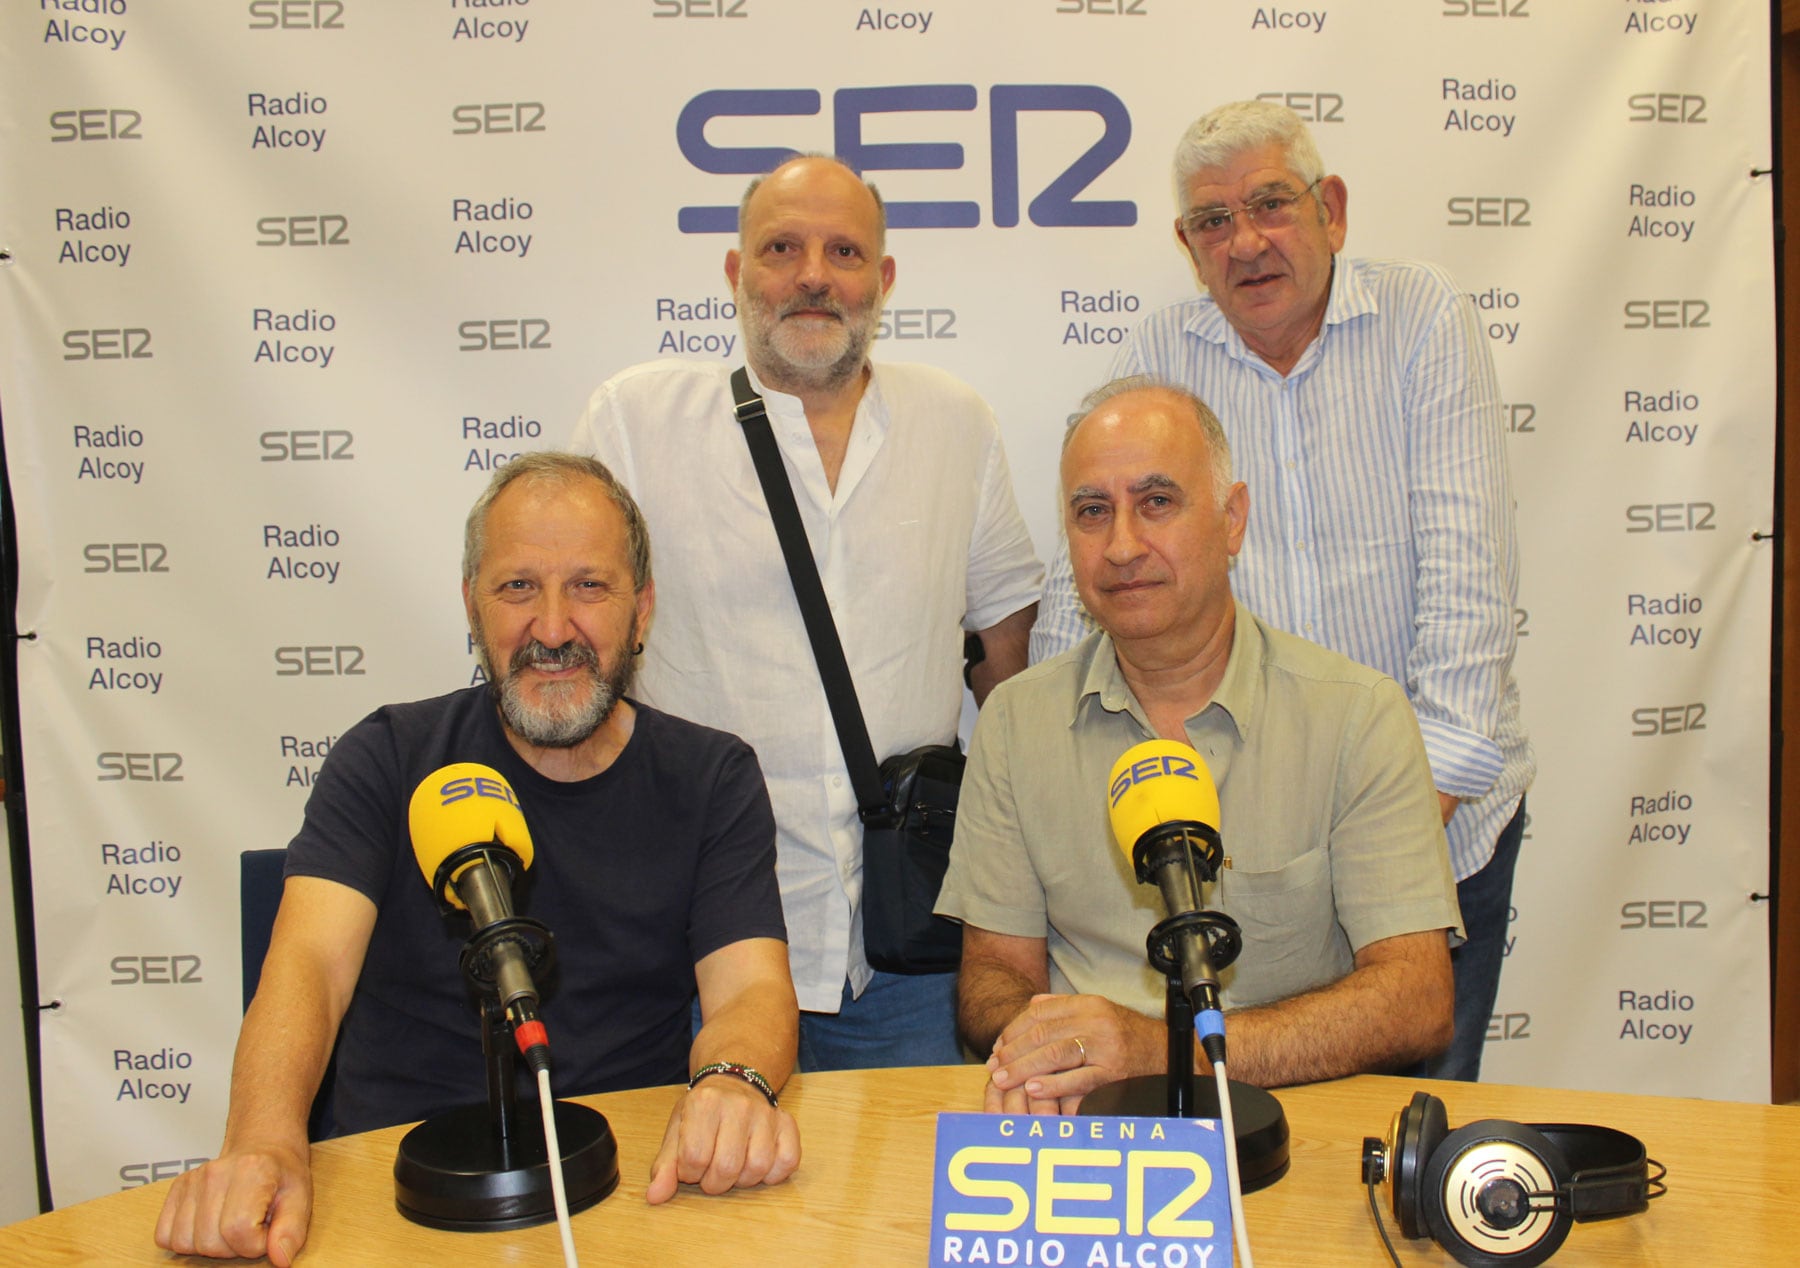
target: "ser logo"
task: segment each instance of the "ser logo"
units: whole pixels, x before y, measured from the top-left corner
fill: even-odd
[[[189,1158],[126,1164],[119,1168],[120,1188],[126,1189],[158,1182],[197,1168],[208,1162],[210,1158]]]
[[[453,108],[453,135],[526,133],[548,131],[544,123],[545,106],[538,102],[464,103]]]
[[[274,652],[274,658],[278,666],[274,676],[361,676],[367,672],[362,667],[364,652],[361,647],[353,645],[296,645],[279,647]]]
[[[1140,759],[1121,772],[1109,790],[1109,805],[1116,807],[1125,794],[1136,784],[1164,777],[1174,777],[1199,782],[1194,760],[1171,754],[1163,754]]]
[[[129,955],[113,957],[110,966],[113,976],[110,980],[111,985],[125,985],[198,984],[204,981],[200,974],[202,963],[201,956],[189,954],[169,955]]]
[[[1060,14],[1086,14],[1128,16],[1147,16],[1146,0],[1058,0],[1056,12]]]
[[[1446,222],[1448,227],[1531,227],[1529,199],[1513,196],[1465,196],[1450,197],[1447,201],[1448,218]]]
[[[1257,94],[1257,100],[1272,101],[1285,106],[1296,113],[1302,120],[1312,123],[1338,123],[1345,122],[1343,114],[1344,97],[1339,93],[1334,92],[1282,91],[1269,91]]]
[[[1621,907],[1621,929],[1667,928],[1706,929],[1707,904],[1700,900],[1641,900],[1624,903]]]
[[[296,247],[349,245],[347,216],[332,213],[265,217],[258,220],[256,245],[260,247]]]
[[[180,773],[183,763],[182,755],[177,752],[115,752],[98,753],[96,761],[101,773],[97,777],[97,782],[185,782],[185,777]]]
[[[1451,17],[1494,18],[1530,17],[1529,0],[1445,0],[1440,16]]]
[[[1703,95],[1663,92],[1634,94],[1628,98],[1629,122],[1690,124],[1710,122],[1705,116],[1707,101]]]
[[[1036,226],[1132,226],[1138,221],[1135,202],[1077,199],[1126,152],[1132,122],[1124,103],[1108,89],[1093,85],[1007,84],[989,88],[990,184],[993,225],[1010,228],[1020,223],[1022,168],[1020,149],[1021,117],[1030,114],[1074,114],[1098,116],[1102,135],[1029,200],[1025,212]],[[803,145],[800,149],[830,149],[856,171],[955,171],[965,168],[964,146],[951,142],[865,142],[864,116],[976,111],[980,95],[971,84],[929,84],[839,89],[833,93],[833,141],[829,146]],[[799,152],[787,146],[721,148],[707,139],[706,130],[715,120],[809,117],[821,113],[822,93],[811,89],[706,90],[689,100],[679,114],[675,133],[681,154],[698,170],[714,175],[743,176],[764,172]],[[974,200],[888,201],[888,225],[893,228],[971,228],[981,223],[981,207]],[[682,233],[736,233],[737,205],[689,206],[678,208],[677,225]]]
[[[1224,1161],[1218,1142],[1154,1121],[1140,1143],[1138,1125],[1128,1120],[1091,1120],[1079,1130],[1082,1138],[1105,1141],[1106,1148],[1076,1148],[1076,1122],[1066,1119],[1001,1119],[997,1127],[972,1125],[958,1134],[970,1141],[943,1158],[944,1128],[939,1127],[941,1206],[934,1206],[934,1223],[945,1232],[940,1243],[934,1229],[934,1262],[942,1263],[1174,1265],[1209,1264],[1217,1247],[1195,1239],[1214,1239],[1218,1217],[1226,1213]],[[1159,1243],[1136,1240],[1138,1253],[1127,1258],[1112,1239],[1122,1233],[1131,1239],[1160,1238],[1163,1254],[1151,1258]],[[1087,1256],[1056,1238],[1034,1237],[1030,1234],[1054,1233],[1095,1239]],[[1075,1219],[1068,1209],[1076,1202],[1101,1204]],[[990,1241],[984,1235],[1022,1233],[1023,1247],[1011,1236]]]
[[[1623,328],[1627,330],[1658,329],[1687,329],[1710,328],[1710,303],[1703,299],[1628,300],[1624,306],[1625,322]]]
[[[1633,728],[1630,734],[1637,738],[1678,734],[1707,729],[1704,720],[1707,708],[1705,702],[1693,702],[1685,704],[1640,707],[1632,711]]]
[[[350,449],[355,436],[347,430],[280,430],[260,433],[261,462],[354,460],[355,455]]]
[[[344,0],[251,0],[248,7],[250,17],[249,30],[292,29],[343,30]]]
[[[449,806],[472,797],[500,800],[517,808],[520,804],[513,790],[504,780],[485,777],[459,777],[446,782],[440,787],[441,806]]]
[[[169,573],[166,545],[161,543],[89,543],[84,547],[83,556],[86,561],[83,573]]]
[[[1490,1015],[1485,1038],[1485,1042],[1491,1042],[1528,1039],[1532,1037],[1530,1031],[1531,1015],[1525,1011],[1513,1013],[1495,1013]]]
[[[1675,502],[1654,504],[1634,504],[1626,507],[1627,534],[1716,531],[1714,520],[1716,509],[1710,502]]]
[[[746,0],[652,0],[652,17],[660,19],[689,17],[718,18],[747,18]]]
[[[459,324],[458,333],[461,340],[457,350],[465,352],[551,349],[549,338],[552,324],[546,319],[530,317],[506,319],[470,319]]]
[[[147,328],[106,328],[102,329],[76,329],[65,331],[61,342],[66,350],[62,358],[64,361],[154,359],[154,354],[150,351],[151,333]]]
[[[141,113],[135,109],[115,108],[87,108],[56,111],[49,116],[52,144],[78,141],[143,140],[139,130],[142,120]]]
[[[958,337],[955,330],[956,314],[954,310],[933,308],[929,309],[885,309],[879,319],[876,335],[877,340],[893,339],[898,340],[953,339]]]

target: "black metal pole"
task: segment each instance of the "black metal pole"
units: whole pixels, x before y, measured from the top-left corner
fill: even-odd
[[[21,634],[17,627],[17,574],[16,529],[4,440],[4,413],[0,410],[0,743],[3,747],[4,797],[11,871],[24,1048],[39,1212],[52,1210],[44,1135],[39,1020],[44,1007],[39,995],[32,877],[21,746],[21,729],[17,686],[18,640],[36,638],[34,630]]]
[[[1172,974],[1167,977],[1165,1016],[1168,1030],[1167,1043],[1168,1064],[1167,1077],[1168,1090],[1167,1105],[1169,1118],[1189,1118],[1198,1116],[1196,1082],[1194,1064],[1195,1018],[1191,1002],[1181,987],[1179,976]]]

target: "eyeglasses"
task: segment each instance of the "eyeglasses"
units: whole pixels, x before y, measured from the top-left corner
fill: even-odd
[[[1297,203],[1314,191],[1324,177],[1320,177],[1298,194],[1267,194],[1234,211],[1222,206],[1203,208],[1190,213],[1182,220],[1186,236],[1204,246],[1216,246],[1231,240],[1237,231],[1233,219],[1240,214],[1259,231],[1266,233],[1286,228],[1294,224],[1298,216]]]

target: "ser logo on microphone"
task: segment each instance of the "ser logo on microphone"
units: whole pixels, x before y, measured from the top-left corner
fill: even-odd
[[[1134,786],[1153,779],[1168,777],[1184,778],[1199,783],[1194,759],[1171,754],[1161,754],[1138,760],[1120,772],[1109,789],[1109,804],[1116,807],[1124,795]]]
[[[472,797],[483,797],[499,800],[518,808],[522,808],[512,788],[503,779],[465,776],[449,780],[439,788],[441,806],[448,806]]]

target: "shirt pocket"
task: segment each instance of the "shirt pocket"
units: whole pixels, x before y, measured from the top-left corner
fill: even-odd
[[[1222,871],[1215,898],[1220,908],[1236,920],[1243,934],[1243,952],[1224,980],[1234,1007],[1271,1002],[1332,981],[1346,973],[1352,964],[1346,940],[1336,920],[1330,851],[1321,845],[1272,870],[1254,871],[1232,868]]]

